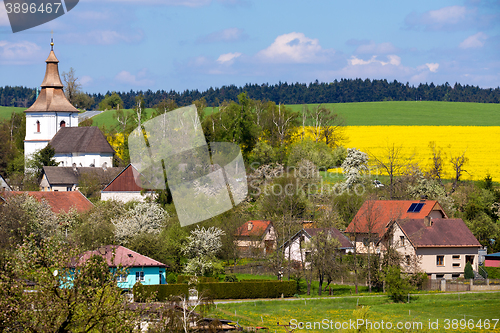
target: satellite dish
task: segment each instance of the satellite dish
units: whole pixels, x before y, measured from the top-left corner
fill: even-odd
[[[56,269],[53,273],[53,274],[55,278],[58,274],[58,270]]]

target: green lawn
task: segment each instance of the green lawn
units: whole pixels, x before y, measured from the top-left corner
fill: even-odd
[[[380,326],[383,320],[386,326],[377,332],[402,332],[445,332],[449,331],[460,332],[500,332],[500,322],[495,323],[494,319],[500,319],[500,293],[476,293],[442,294],[436,293],[412,295],[410,303],[394,303],[386,296],[364,297],[329,297],[311,300],[305,299],[261,301],[253,301],[241,303],[218,304],[208,316],[233,320],[242,326],[247,327],[265,326],[269,328],[271,332],[285,332],[284,328],[276,325],[290,322],[296,325],[301,322],[305,324],[318,322],[324,325],[325,319],[328,324],[328,329],[318,326],[314,329],[297,329],[296,332],[313,332],[338,331],[329,329],[331,324],[358,320],[353,311],[360,306],[369,307],[367,319],[371,321],[373,326],[376,321]],[[392,329],[386,329],[389,322],[395,327],[400,321],[403,325],[410,323],[415,329],[404,330]],[[489,321],[490,329],[484,329],[485,320]],[[428,329],[431,322],[438,329]],[[421,322],[421,329],[417,329],[418,325]],[[482,329],[478,328],[481,322]],[[446,329],[448,324],[451,329]]]
[[[424,101],[420,102],[408,101],[390,101],[385,102],[343,103],[336,103],[324,104],[343,116],[349,126],[392,125],[421,125],[486,126],[500,126],[500,104]],[[93,118],[96,126],[115,127],[117,123],[113,116],[114,111],[108,111]],[[21,113],[25,108],[0,107],[0,119],[8,118],[13,110]],[[303,105],[288,105],[292,109],[301,112]],[[205,109],[206,115],[218,109],[210,107]],[[151,113],[154,109],[146,109],[147,114]],[[311,108],[318,104],[309,104]]]

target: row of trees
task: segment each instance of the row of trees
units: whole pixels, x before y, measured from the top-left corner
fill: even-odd
[[[487,103],[500,103],[500,88],[488,89],[457,83],[451,86],[448,82],[439,85],[425,83],[416,86],[395,81],[362,79],[336,79],[332,82],[294,83],[279,82],[273,85],[267,84],[247,84],[242,87],[231,85],[218,88],[210,88],[204,91],[194,90],[186,90],[182,92],[159,90],[155,92],[150,90],[140,91],[119,92],[118,94],[124,103],[124,107],[128,109],[133,108],[136,96],[144,95],[145,107],[152,107],[165,99],[170,99],[181,105],[188,105],[204,97],[208,106],[217,106],[223,101],[237,101],[237,96],[243,92],[247,92],[250,98],[286,104],[339,103],[356,102],[368,102],[389,100],[402,101],[420,100],[431,101],[472,102]],[[30,88],[5,86],[0,88],[0,105],[27,107],[35,101],[35,90]],[[109,91],[105,94],[87,94],[87,96],[79,96],[76,101],[70,100],[81,108],[88,109],[96,109],[106,95],[112,95]],[[67,74],[74,74],[73,68]]]

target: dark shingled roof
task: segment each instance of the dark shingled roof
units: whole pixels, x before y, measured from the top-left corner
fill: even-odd
[[[47,178],[48,182],[52,185],[63,184],[79,184],[79,177],[84,174],[96,176],[99,181],[101,185],[105,185],[109,183],[114,177],[124,169],[120,167],[101,168],[103,167],[81,167],[75,168],[71,167],[43,166],[43,172]]]
[[[338,240],[340,244],[340,248],[352,248],[353,246],[347,237],[341,232],[337,229],[333,227],[329,228],[304,228],[303,230],[312,237],[316,236],[318,233],[323,232],[324,234],[328,234],[332,237]]]
[[[90,258],[95,255],[99,255],[103,257],[106,261],[109,267],[116,267],[120,266],[125,267],[168,267],[168,266],[160,262],[131,250],[122,246],[112,245],[108,245],[93,251],[88,251],[82,254],[80,258],[79,263],[81,264]]]
[[[54,149],[56,154],[61,153],[114,153],[113,149],[98,127],[91,126],[93,127],[61,127],[49,143]]]
[[[432,219],[432,224],[428,228],[424,223],[424,219],[404,219],[396,222],[400,227],[415,248],[426,247],[480,247],[480,244],[466,225],[462,219]]]
[[[79,112],[66,98],[63,91],[63,85],[60,79],[58,68],[58,60],[53,51],[51,51],[46,61],[46,71],[44,79],[41,85],[42,88],[38,97],[34,104],[24,112],[56,112]]]

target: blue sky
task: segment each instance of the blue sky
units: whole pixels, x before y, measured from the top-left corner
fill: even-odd
[[[500,0],[436,1],[348,1],[318,0],[308,1],[286,0],[80,0],[79,4],[67,14],[43,25],[18,33],[12,34],[4,5],[0,3],[0,85],[36,87],[43,81],[46,59],[50,50],[50,31],[54,31],[55,50],[61,73],[73,67],[84,91],[91,92],[142,90],[169,90],[204,89],[233,84],[295,82],[308,83],[313,81],[328,82],[343,78],[382,79],[395,80],[416,85],[427,82],[476,85],[486,88],[500,87]]]

